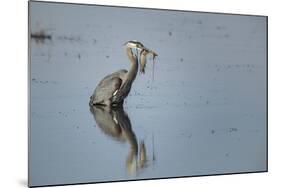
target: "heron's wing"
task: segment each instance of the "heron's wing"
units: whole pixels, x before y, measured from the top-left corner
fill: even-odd
[[[112,77],[106,77],[102,80],[101,81],[96,88],[93,97],[93,102],[96,103],[103,103],[103,102],[108,100],[112,97],[114,92],[119,89],[122,83],[122,81],[119,77],[115,77],[111,76]]]
[[[109,75],[108,75],[101,80],[95,90],[93,96],[92,94],[91,99],[92,103],[98,103],[102,104],[107,101],[110,100],[113,95],[121,86],[127,72],[127,70],[123,70],[125,69],[121,70],[120,70]]]
[[[109,75],[108,75],[102,79],[98,85],[98,87],[100,87],[108,89],[115,89],[111,92],[115,93],[114,92],[121,87],[123,80],[128,71],[124,69],[122,69],[120,70],[115,72]]]

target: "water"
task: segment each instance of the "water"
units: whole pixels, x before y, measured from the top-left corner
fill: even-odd
[[[31,57],[30,85],[31,89],[30,100],[31,110],[29,168],[30,186],[64,184],[184,176],[261,171],[266,170],[266,23],[266,17],[258,17],[171,11],[164,11],[61,4],[30,2],[30,29],[32,33],[45,33],[52,38],[30,39]],[[125,54],[122,44],[131,39],[137,39],[158,53],[153,75],[153,58],[148,59],[145,75],[139,73],[125,102],[124,109],[90,108],[88,103],[95,87],[104,76],[122,68],[128,69],[130,64]]]

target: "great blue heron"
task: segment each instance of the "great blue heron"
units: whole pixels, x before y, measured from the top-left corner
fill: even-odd
[[[137,41],[129,41],[124,44],[126,51],[128,57],[131,62],[131,66],[129,71],[123,69],[113,73],[107,76],[101,80],[95,89],[93,94],[90,99],[90,105],[98,105],[115,106],[122,105],[124,100],[128,95],[130,91],[132,84],[136,77],[138,70],[138,50],[140,50],[144,53],[141,54],[141,61],[143,61],[140,66],[145,67],[145,59],[147,54],[151,53],[154,57],[158,55],[151,50],[147,48],[141,43]],[[137,54],[133,54],[133,49],[136,49]],[[140,70],[144,72],[144,67]]]
[[[130,148],[126,160],[126,166],[129,173],[134,174],[141,169],[147,167],[147,157],[145,144],[143,140],[141,140],[138,147],[137,138],[132,128],[130,120],[127,114],[123,109],[123,106],[114,107],[97,105],[98,106],[90,106],[90,110],[93,115],[98,126],[102,131],[103,133],[117,141],[129,143]]]

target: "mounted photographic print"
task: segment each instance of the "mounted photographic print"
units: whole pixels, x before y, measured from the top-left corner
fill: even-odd
[[[29,1],[29,8],[29,168],[29,187],[155,179],[241,173],[260,172],[267,172],[267,20],[266,16],[168,10],[49,2]]]

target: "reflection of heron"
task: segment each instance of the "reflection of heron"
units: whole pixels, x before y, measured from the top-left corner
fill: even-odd
[[[128,57],[131,62],[131,67],[129,71],[123,69],[113,73],[109,75],[102,79],[96,88],[93,95],[91,96],[90,105],[102,105],[113,106],[122,105],[125,98],[126,98],[130,91],[132,84],[136,77],[138,69],[138,49],[146,52],[145,56],[142,56],[143,63],[141,63],[142,67],[147,62],[143,60],[146,58],[147,53],[152,53],[154,58],[158,54],[148,49],[141,43],[137,41],[129,41],[125,43],[126,51]],[[133,54],[133,49],[136,49],[137,54]]]
[[[132,129],[129,117],[124,110],[122,106],[113,108],[106,106],[91,106],[90,109],[94,117],[99,128],[107,135],[119,141],[125,141],[129,143],[130,147],[127,157],[126,161],[126,165],[128,172],[132,173],[136,173],[138,169],[142,169],[142,168],[146,167],[147,161],[146,150],[145,146],[144,141],[139,142],[140,147],[138,147],[138,143],[135,134]]]

